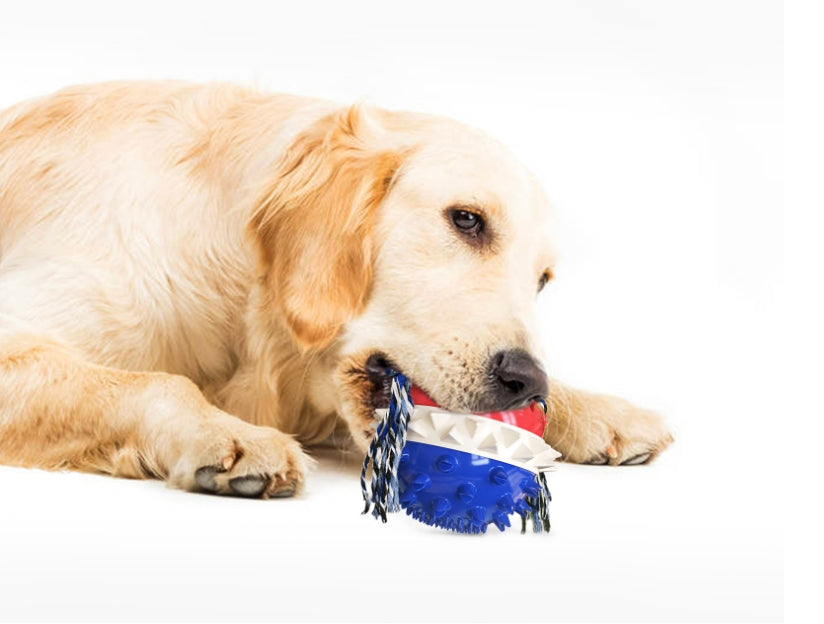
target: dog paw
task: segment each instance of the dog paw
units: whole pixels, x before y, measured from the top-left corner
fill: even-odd
[[[233,418],[236,422],[217,424],[213,427],[205,426],[200,434],[190,441],[169,475],[168,481],[171,486],[187,490],[254,498],[279,498],[291,496],[297,492],[303,482],[308,460],[297,442],[289,436],[274,429],[250,425]]]
[[[594,396],[578,405],[576,410],[562,419],[554,420],[550,416],[545,436],[546,441],[562,454],[562,460],[575,463],[599,465],[636,465],[649,463],[668,446],[673,442],[674,438],[662,418],[654,412],[638,408],[623,400],[614,397]]]

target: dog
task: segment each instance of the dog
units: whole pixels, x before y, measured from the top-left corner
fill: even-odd
[[[309,461],[303,449],[344,431],[362,452],[374,433],[375,408],[388,403],[388,368],[401,371],[449,411],[478,412],[508,409],[548,395],[546,441],[572,463],[633,464],[649,462],[673,440],[661,417],[617,398],[583,392],[547,379],[536,337],[534,299],[553,275],[557,245],[552,211],[538,182],[503,146],[476,130],[445,118],[261,92],[237,85],[201,85],[178,82],[126,82],[74,87],[0,112],[0,464],[97,472],[123,477],[164,479],[178,489],[263,498],[291,496],[302,486]]]

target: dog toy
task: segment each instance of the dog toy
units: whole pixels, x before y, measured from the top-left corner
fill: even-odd
[[[372,515],[386,523],[387,514],[404,509],[408,515],[426,524],[462,533],[485,533],[490,524],[502,531],[511,526],[510,515],[516,513],[522,518],[522,534],[531,519],[534,532],[550,531],[548,504],[551,499],[544,473],[560,455],[543,441],[542,436],[546,421],[546,404],[538,401],[520,410],[482,414],[456,414],[441,409],[423,391],[413,386],[401,373],[392,373],[389,409],[376,411],[381,417],[362,468],[361,485],[366,514],[372,507]],[[371,464],[372,473],[369,487],[366,479]]]

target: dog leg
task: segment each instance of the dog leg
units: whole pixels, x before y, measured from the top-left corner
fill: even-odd
[[[661,417],[656,413],[636,407],[621,398],[584,392],[567,387],[553,381],[548,404],[548,421],[544,436],[546,442],[561,453],[565,461],[590,464],[629,465],[647,463],[653,459],[672,442],[673,438]]]
[[[172,487],[251,497],[279,497],[292,495],[303,480],[307,460],[296,440],[275,429],[251,425],[224,412],[209,403],[194,384],[185,377],[155,372],[131,372],[90,364],[61,343],[30,334],[9,332],[7,327],[0,327],[0,463],[20,466],[100,472],[118,476],[137,478],[153,477],[166,479]]]

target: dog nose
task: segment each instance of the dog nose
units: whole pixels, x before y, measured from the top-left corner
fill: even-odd
[[[540,364],[523,349],[514,349],[499,352],[492,357],[491,362],[490,375],[492,379],[494,401],[497,409],[509,409],[525,403],[531,399],[539,397],[543,398],[547,396],[549,391],[549,384],[547,376]]]

